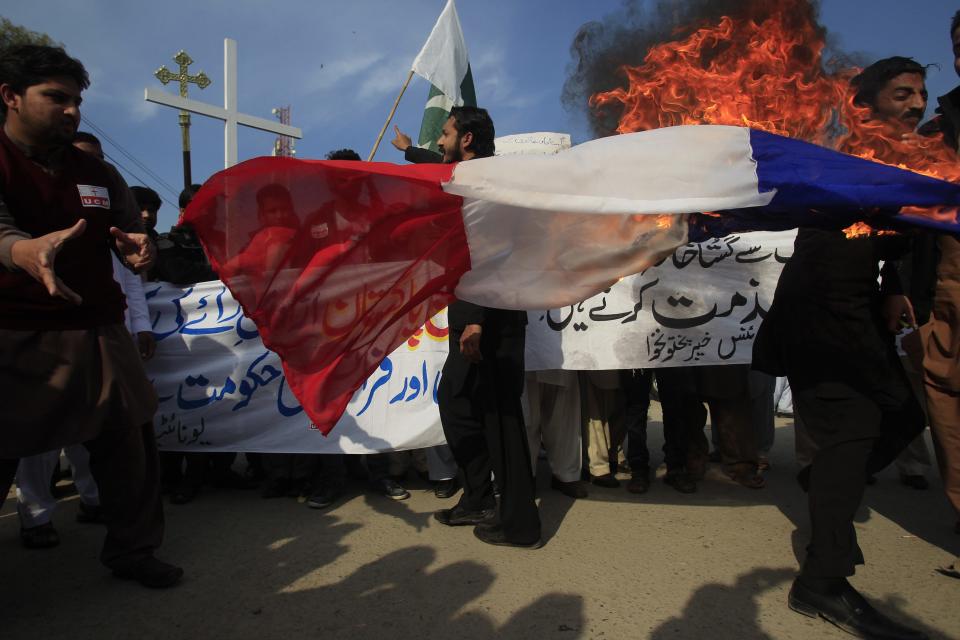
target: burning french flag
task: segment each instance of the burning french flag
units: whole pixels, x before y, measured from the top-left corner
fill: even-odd
[[[783,228],[807,225],[845,227],[858,220],[921,224],[960,234],[955,208],[960,206],[960,185],[842,154],[807,143],[746,128],[726,126],[678,126],[594,140],[552,156],[501,156],[448,165],[396,165],[381,163],[257,158],[216,174],[195,197],[183,218],[195,227],[217,272],[258,328],[265,345],[281,356],[289,385],[313,422],[325,433],[333,427],[352,396],[384,358],[455,297],[486,306],[515,309],[557,308],[588,298],[626,276],[653,265],[696,234]],[[906,208],[949,210],[937,219],[897,213]]]

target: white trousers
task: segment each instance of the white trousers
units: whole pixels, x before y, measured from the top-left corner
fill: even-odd
[[[576,371],[553,370],[526,373],[526,384],[522,404],[533,468],[536,473],[538,452],[543,444],[552,473],[562,482],[572,482],[580,480],[582,460],[580,390]]]
[[[20,459],[16,478],[17,488],[17,507],[22,528],[30,528],[51,522],[57,502],[50,490],[51,480],[60,455],[60,449]],[[83,444],[67,446],[64,451],[71,465],[74,484],[83,503],[92,506],[99,505],[99,492],[90,470],[89,453]]]

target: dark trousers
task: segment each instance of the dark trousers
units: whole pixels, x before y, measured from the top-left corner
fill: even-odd
[[[839,382],[822,383],[804,387],[801,380],[790,379],[795,409],[817,447],[811,465],[808,497],[811,523],[811,537],[801,574],[811,577],[826,578],[851,576],[864,560],[856,539],[853,520],[864,493],[866,477],[888,466],[925,427],[924,415],[901,371],[893,376],[886,388],[863,392]]]
[[[651,387],[653,376],[652,370],[636,370],[621,370],[621,385],[626,398],[626,423],[627,445],[626,458],[633,474],[649,473],[650,456],[647,444],[647,429]]]
[[[451,331],[449,354],[445,363],[438,393],[439,412],[445,436],[462,475],[464,490],[460,503],[467,510],[493,509],[496,505],[491,480],[491,469],[500,489],[500,521],[507,539],[521,544],[539,540],[541,531],[539,516],[535,502],[535,487],[526,432],[522,416],[520,400],[523,388],[524,326],[489,329],[485,327],[481,344],[483,359],[479,364],[468,363],[459,351],[459,332]]]
[[[686,470],[698,473],[705,467],[709,450],[709,446],[703,429],[706,422],[707,412],[697,393],[696,380],[691,367],[672,367],[656,369],[657,386],[663,414],[665,463],[668,473]]]
[[[122,569],[152,554],[161,545],[164,529],[164,520],[160,489],[159,460],[152,423],[147,423],[141,427],[103,431],[96,439],[84,443],[90,454],[91,472],[99,489],[101,505],[107,525],[107,531],[100,557],[103,564],[112,569]],[[18,460],[0,460],[0,507],[9,490],[17,467]]]

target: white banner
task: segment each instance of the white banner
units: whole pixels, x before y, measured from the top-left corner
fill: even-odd
[[[659,265],[621,281],[604,292],[576,305],[551,311],[528,312],[526,366],[528,370],[559,369],[593,370],[664,367],[751,362],[752,342],[771,302],[783,265],[792,253],[796,231],[773,233],[749,233],[684,245]]]
[[[387,358],[354,397],[329,437],[322,436],[311,424],[285,382],[279,358],[263,346],[256,329],[221,282],[209,282],[186,288],[154,282],[145,286],[158,351],[146,367],[161,400],[155,422],[158,445],[163,450],[245,451],[317,453],[365,453],[428,447],[444,443],[435,394],[447,351],[446,311],[439,314]],[[792,253],[795,232],[746,234],[683,246],[661,264],[624,280],[588,301],[559,310],[528,313],[526,366],[528,370],[644,368],[750,362],[754,336],[770,304],[782,265]]]
[[[161,400],[155,422],[158,446],[165,450],[246,451],[320,453],[360,453],[428,447],[444,443],[436,402],[436,391],[447,350],[445,311],[436,317],[388,357],[355,395],[336,427],[327,438],[314,428],[286,384],[278,356],[264,347],[254,324],[244,317],[240,308],[222,283],[215,281],[184,288],[155,282],[145,286],[157,347],[156,356],[145,364]]]

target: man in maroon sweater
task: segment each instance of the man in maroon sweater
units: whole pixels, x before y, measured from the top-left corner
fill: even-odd
[[[79,123],[81,94],[90,82],[83,65],[59,48],[23,44],[0,52],[0,113],[4,120],[0,138],[0,388],[5,392],[0,407],[0,502],[6,497],[18,458],[81,442],[87,447],[108,525],[101,560],[117,577],[136,580],[149,587],[168,587],[180,581],[183,571],[152,556],[163,537],[163,517],[155,440],[151,423],[158,401],[123,322],[124,298],[112,275],[111,250],[136,272],[150,266],[156,251],[143,231],[139,213],[126,197],[127,187],[114,169],[71,145]]]

